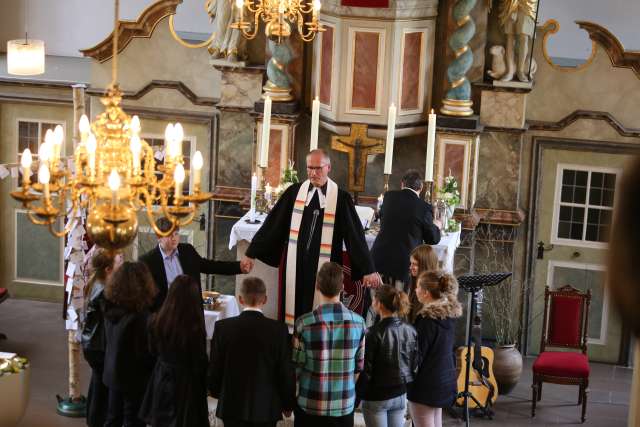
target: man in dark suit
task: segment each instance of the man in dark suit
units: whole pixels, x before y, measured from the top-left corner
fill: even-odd
[[[423,182],[420,173],[415,170],[408,170],[403,177],[401,190],[389,191],[385,193],[383,202],[380,212],[381,227],[371,250],[372,255],[376,269],[383,277],[385,282],[395,285],[399,282],[407,284],[409,280],[409,268],[411,251],[420,244],[437,244],[440,240],[440,222],[433,219],[433,210],[431,205],[420,198]]]
[[[151,308],[155,312],[160,308],[166,297],[169,286],[178,275],[183,274],[191,276],[200,284],[200,274],[213,274],[234,275],[243,273],[239,262],[216,261],[201,257],[191,244],[179,243],[179,231],[177,226],[172,233],[165,237],[158,236],[158,246],[141,256],[139,260],[146,264],[151,272],[158,290],[157,296]],[[161,217],[156,222],[157,226],[163,233],[171,229],[172,224],[166,217]]]
[[[245,308],[239,316],[221,320],[216,323],[212,343],[208,377],[210,394],[218,400],[216,416],[222,419],[225,427],[274,427],[283,414],[288,417],[295,406],[295,370],[292,360],[292,350],[287,327],[284,323],[264,317],[261,309],[267,301],[266,289],[262,280],[255,277],[248,277],[243,281],[238,301]]]

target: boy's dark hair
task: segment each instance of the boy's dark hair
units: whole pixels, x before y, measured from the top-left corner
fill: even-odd
[[[324,296],[330,298],[339,295],[343,288],[343,271],[342,266],[334,262],[328,262],[323,264],[319,270],[317,276],[316,287]]]
[[[405,188],[409,188],[416,191],[420,191],[423,186],[423,181],[420,172],[414,169],[407,170],[402,178],[402,183]]]
[[[158,218],[156,221],[156,225],[161,232],[165,233],[171,229],[173,225],[171,221],[167,218],[163,216],[163,217]],[[179,230],[177,224],[174,230],[175,231]]]
[[[240,291],[240,294],[246,304],[253,307],[257,305],[262,298],[266,296],[266,287],[264,283],[260,278],[256,277],[248,277],[243,280]]]

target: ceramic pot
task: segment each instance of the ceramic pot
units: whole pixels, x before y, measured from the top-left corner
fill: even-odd
[[[24,370],[14,374],[5,374],[0,377],[0,405],[0,426],[15,426],[22,418],[26,409],[29,397],[29,389],[30,369],[27,365]]]
[[[520,378],[523,367],[523,361],[522,356],[515,346],[516,344],[499,346],[494,349],[494,360],[493,371],[498,384],[499,394],[508,394],[514,389]]]

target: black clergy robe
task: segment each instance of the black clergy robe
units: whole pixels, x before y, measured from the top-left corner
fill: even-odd
[[[298,239],[297,249],[295,318],[312,310],[318,264],[324,209],[320,207],[319,196],[315,193],[309,205],[304,208]],[[281,271],[280,283],[286,288],[286,262],[292,213],[295,200],[301,184],[297,183],[290,186],[282,195],[251,242],[246,252],[247,257],[258,259],[271,266],[276,267],[283,263],[284,267]],[[337,200],[335,222],[332,242],[331,261],[342,264],[343,241],[351,263],[351,276],[354,281],[361,279],[363,275],[373,273],[375,269],[365,238],[363,229],[350,194],[339,188]],[[284,319],[285,299],[285,289],[281,289],[280,295],[279,314],[280,319]],[[321,190],[326,194],[326,184]],[[313,191],[313,186],[309,185],[310,191]],[[318,217],[314,224],[314,216]],[[270,298],[277,297],[269,294]]]

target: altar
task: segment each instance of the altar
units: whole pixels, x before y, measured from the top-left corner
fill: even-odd
[[[248,213],[234,224],[230,233],[229,246],[230,251],[235,246],[237,246],[237,260],[242,259],[251,241],[261,226],[267,215],[256,215],[256,219],[260,222],[253,224],[247,222],[249,215]],[[268,317],[276,319],[278,310],[277,303],[278,269],[265,264],[259,260],[255,260],[255,265],[250,275],[259,277],[264,281],[267,289],[267,302],[263,310],[264,314]],[[455,252],[460,243],[460,231],[456,232],[443,233],[440,242],[436,245],[432,245],[444,270],[453,273]],[[367,243],[370,249],[378,233],[372,229],[368,229],[364,232]],[[237,276],[235,292],[237,298],[242,281],[245,276]],[[362,286],[358,281],[354,286]]]

